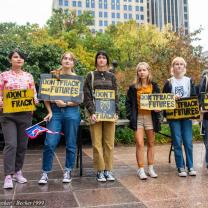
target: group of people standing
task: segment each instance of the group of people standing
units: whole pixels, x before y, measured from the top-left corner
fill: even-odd
[[[115,130],[115,125],[118,118],[118,94],[116,78],[114,74],[109,71],[110,64],[108,54],[104,51],[100,51],[96,54],[95,61],[95,70],[87,74],[84,84],[84,105],[89,115],[90,123],[90,130],[92,142],[94,167],[96,171],[96,179],[101,182],[110,181],[114,181],[115,178],[112,172],[113,168],[113,157]],[[137,174],[140,179],[147,179],[147,174],[151,177],[156,178],[158,176],[154,168],[154,147],[155,133],[160,131],[161,127],[161,118],[162,112],[157,110],[144,110],[140,108],[140,94],[161,93],[157,83],[153,82],[150,66],[145,62],[141,62],[136,66],[135,81],[129,88],[127,92],[126,103],[126,107],[127,117],[130,121],[130,128],[134,130],[136,146],[136,158],[138,166]],[[13,188],[13,180],[22,183],[26,183],[27,179],[23,176],[22,171],[28,140],[24,132],[32,123],[32,112],[20,112],[18,113],[1,113],[0,120],[4,136],[5,146],[3,151],[4,159],[4,174],[5,172],[4,188]],[[71,173],[73,169],[75,161],[77,132],[80,124],[80,119],[79,103],[71,102],[65,102],[62,100],[55,100],[53,101],[44,101],[48,113],[44,120],[47,121],[46,127],[50,130],[56,132],[64,132],[66,144],[66,155],[63,182],[68,184],[72,179]],[[174,147],[175,157],[176,164],[179,176],[187,177],[187,173],[192,176],[196,175],[193,165],[192,123],[189,118],[181,120],[170,120],[169,124]],[[18,49],[9,53],[9,58],[11,65],[11,69],[0,74],[0,107],[4,108],[3,92],[5,89],[9,90],[30,89],[34,89],[34,103],[38,106],[38,102],[34,81],[32,75],[24,71],[23,68],[25,57]],[[176,100],[184,97],[188,97],[196,95],[195,88],[190,78],[185,76],[186,70],[186,63],[184,59],[180,57],[176,57],[173,61],[171,67],[171,78],[166,81],[162,92],[175,94]],[[98,121],[96,116],[95,95],[95,90],[113,90],[115,93],[115,121]],[[61,134],[46,134],[43,151],[42,172],[39,184],[47,184],[49,173],[52,169],[53,159],[56,148],[60,141]],[[65,52],[61,58],[61,68],[50,72],[59,80],[61,75],[76,75],[74,70],[75,62],[75,56],[70,52]],[[205,133],[206,159],[208,169],[208,113],[205,113],[203,122]],[[147,141],[147,153],[148,169],[146,173],[144,167],[144,133],[146,133]],[[208,79],[202,78],[200,89],[201,92],[206,92]],[[184,145],[186,157],[186,164],[183,157],[182,144]]]

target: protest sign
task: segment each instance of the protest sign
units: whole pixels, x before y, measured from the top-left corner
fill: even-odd
[[[190,97],[188,98],[183,98],[179,100],[176,101],[176,108],[173,110],[167,110],[166,112],[166,116],[168,120],[172,120],[187,119],[195,119],[199,118],[200,114],[199,113],[199,107],[198,98],[196,97]]]
[[[201,93],[202,101],[202,109],[206,111],[207,109],[208,111],[208,94],[206,93]]]
[[[62,100],[65,102],[73,102],[80,103],[82,102],[83,92],[83,77],[79,76],[71,75],[60,75],[60,79],[55,78],[50,74],[41,74],[41,78],[39,92],[38,98],[41,100],[50,101],[58,100]]]
[[[153,94],[141,94],[140,97],[140,109],[151,110],[159,110],[174,109],[176,107],[175,104],[175,98],[174,94],[168,93],[157,93]]]
[[[12,113],[29,111],[33,111],[36,109],[34,103],[34,91],[33,89],[17,90],[5,90],[7,89],[3,90],[3,103],[4,101],[3,113]]]
[[[95,102],[96,112],[97,120],[100,121],[115,121],[115,91],[113,90],[102,90],[96,89],[95,92]]]

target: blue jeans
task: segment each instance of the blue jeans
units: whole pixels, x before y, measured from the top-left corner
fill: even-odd
[[[66,143],[66,153],[65,170],[69,171],[73,169],[75,161],[76,148],[76,144],[77,134],[80,122],[80,115],[79,108],[78,106],[72,107],[70,107],[60,108],[53,104],[52,105],[52,110],[53,114],[52,119],[48,122],[46,127],[51,131],[64,132],[65,139]],[[60,141],[61,135],[59,134],[50,134],[46,133],[46,137],[44,145],[43,157],[43,161],[42,168],[44,172],[48,172],[52,170],[52,166],[54,154],[56,148]]]
[[[175,160],[177,168],[185,168],[185,164],[183,156],[182,147],[182,143],[183,143],[185,151],[186,159],[186,164],[187,168],[193,168],[193,152],[192,133],[192,121],[190,120],[176,120],[172,121],[169,121],[170,131],[171,129],[171,135],[173,142],[175,158]]]
[[[203,138],[204,136],[204,142],[206,150],[205,157],[207,168],[208,166],[208,120],[207,119],[203,119],[203,127],[205,136],[204,134]]]

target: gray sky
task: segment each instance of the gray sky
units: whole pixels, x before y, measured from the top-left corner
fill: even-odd
[[[46,20],[50,17],[51,13],[52,4],[52,0],[0,0],[0,22],[16,22],[19,24],[24,24],[27,22],[33,23],[37,23],[42,26],[45,24]],[[200,37],[201,37],[202,41],[200,41],[200,43],[204,48],[204,50],[208,50],[208,10],[207,12],[208,5],[208,1],[206,0],[189,0],[189,6],[190,16],[189,14],[190,22],[190,30],[192,31],[199,28],[200,24],[204,29]]]

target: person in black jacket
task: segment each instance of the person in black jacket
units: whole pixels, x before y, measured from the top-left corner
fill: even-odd
[[[128,90],[127,94],[126,105],[127,117],[130,121],[130,128],[134,130],[135,134],[136,148],[136,157],[138,165],[138,169],[137,174],[140,179],[147,179],[147,176],[144,170],[144,130],[147,137],[147,143],[148,147],[147,150],[148,170],[148,174],[152,177],[156,178],[158,176],[155,172],[153,167],[154,159],[154,148],[155,132],[160,131],[160,112],[152,110],[144,110],[140,109],[140,95],[143,94],[160,93],[160,89],[156,83],[152,81],[152,78],[149,65],[145,62],[142,62],[137,65],[136,72],[136,80],[135,84],[131,85]]]
[[[170,120],[168,121],[170,128],[171,132],[171,136],[173,141],[175,160],[178,171],[178,175],[181,177],[186,177],[187,173],[185,169],[185,164],[182,149],[182,142],[185,150],[186,158],[186,165],[188,169],[188,174],[191,176],[195,176],[196,172],[193,167],[193,155],[192,132],[192,121],[189,119],[182,119],[180,120]],[[175,94],[176,100],[182,98],[196,96],[195,88],[191,78],[184,76],[186,72],[186,64],[185,60],[181,57],[176,57],[172,62],[171,67],[171,71],[172,77],[166,81],[163,90],[164,93],[171,93]]]
[[[201,111],[203,114],[202,120],[202,130],[204,142],[206,152],[205,153],[205,159],[207,171],[208,174],[208,111],[204,111],[202,108]],[[201,93],[208,93],[208,69],[207,69],[202,72],[201,81],[199,87],[199,101],[201,107],[202,105],[202,101],[203,97]]]

